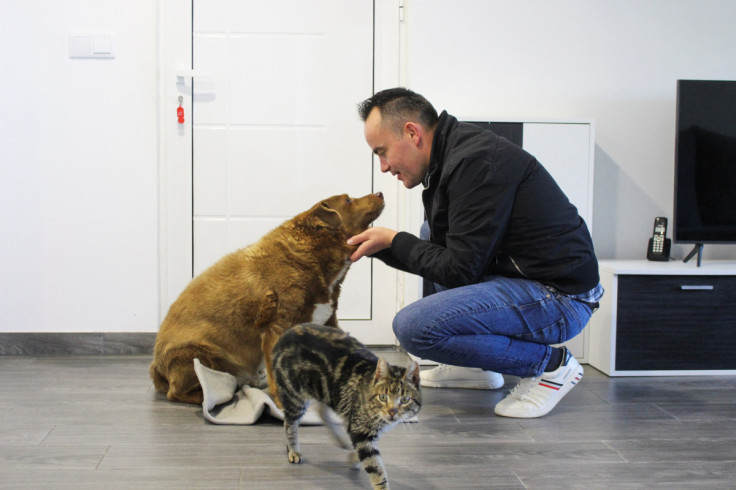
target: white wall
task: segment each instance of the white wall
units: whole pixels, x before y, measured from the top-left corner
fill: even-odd
[[[599,258],[643,259],[654,216],[672,217],[673,202],[676,80],[680,78],[736,80],[736,4],[731,0],[556,0],[452,0],[409,0],[407,10],[407,86],[426,96],[438,110],[447,109],[451,114],[527,118],[592,118],[596,122],[594,241]],[[736,246],[705,246],[705,258],[736,258]],[[682,258],[691,246],[676,246],[672,255]]]
[[[149,0],[106,0],[24,1],[0,0],[0,219],[0,332],[93,332],[156,331],[158,324],[158,109],[158,85],[157,2]],[[76,31],[114,32],[116,58],[109,60],[69,59],[67,33]]]
[[[93,332],[156,331],[158,324],[158,171],[158,3],[152,0],[30,0],[24,1],[0,0],[0,208],[0,332]],[[672,216],[675,79],[682,78],[736,78],[736,5],[730,0],[557,0],[516,0],[407,0],[407,84],[452,113],[521,118],[595,118],[597,133],[594,238],[601,258],[642,258],[654,215]],[[117,58],[110,60],[69,60],[67,34],[78,31],[113,31]],[[706,256],[736,258],[733,246],[706,246]]]

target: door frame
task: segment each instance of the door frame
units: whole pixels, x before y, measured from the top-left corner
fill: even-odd
[[[159,227],[159,321],[163,320],[171,304],[191,280],[193,271],[192,174],[193,157],[192,124],[192,83],[196,75],[192,66],[192,24],[193,0],[161,0],[159,4],[160,32],[160,75],[159,80],[160,102],[159,184],[160,194]],[[401,84],[404,77],[405,57],[403,53],[404,0],[374,0],[374,92]],[[380,321],[386,322],[386,313],[390,313],[390,317],[403,306],[419,297],[419,282],[417,278],[381,265],[373,265],[373,305],[395,305],[391,312],[385,312]],[[375,189],[395,197],[395,203],[388,202],[384,215],[390,216],[397,229],[418,233],[411,224],[417,214],[416,202],[397,181],[390,181],[382,174],[374,158],[373,167]],[[184,124],[178,123],[176,115],[179,95],[183,95]],[[361,338],[367,344],[386,344],[377,335],[372,342],[370,334]],[[350,332],[351,321],[341,321],[342,327]],[[393,281],[396,287],[385,287],[387,281]],[[376,318],[375,306],[372,317]]]

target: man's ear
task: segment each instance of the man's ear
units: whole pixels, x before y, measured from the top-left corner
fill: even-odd
[[[316,206],[313,213],[313,224],[317,227],[322,227],[338,229],[344,224],[342,218],[338,212],[330,207],[326,202],[323,202]]]
[[[423,134],[422,127],[416,123],[410,121],[405,123],[404,128],[404,132],[411,137],[411,138],[417,145]]]

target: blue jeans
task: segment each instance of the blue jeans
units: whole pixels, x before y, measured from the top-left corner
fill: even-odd
[[[411,354],[441,363],[467,367],[475,367],[521,377],[540,376],[552,354],[550,344],[565,342],[580,333],[589,320],[593,310],[588,304],[572,299],[533,280],[488,276],[485,282],[447,290],[438,289],[436,293],[418,300],[399,311],[393,322],[393,329],[401,345]]]
[[[550,345],[567,341],[580,333],[593,313],[588,305],[553,291],[535,281],[494,276],[486,282],[438,292],[415,302],[400,310],[393,321],[393,329],[402,346],[409,352],[419,357],[457,366],[476,367],[501,373],[523,377],[539,376],[543,372],[551,353]]]

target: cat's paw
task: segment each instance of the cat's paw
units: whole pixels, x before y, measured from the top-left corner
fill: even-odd
[[[361,463],[359,459],[358,455],[356,451],[351,451],[348,455],[348,463],[352,469],[360,469]]]
[[[288,451],[288,459],[290,463],[294,464],[298,464],[302,462],[302,458],[301,453],[295,451],[289,450]]]

